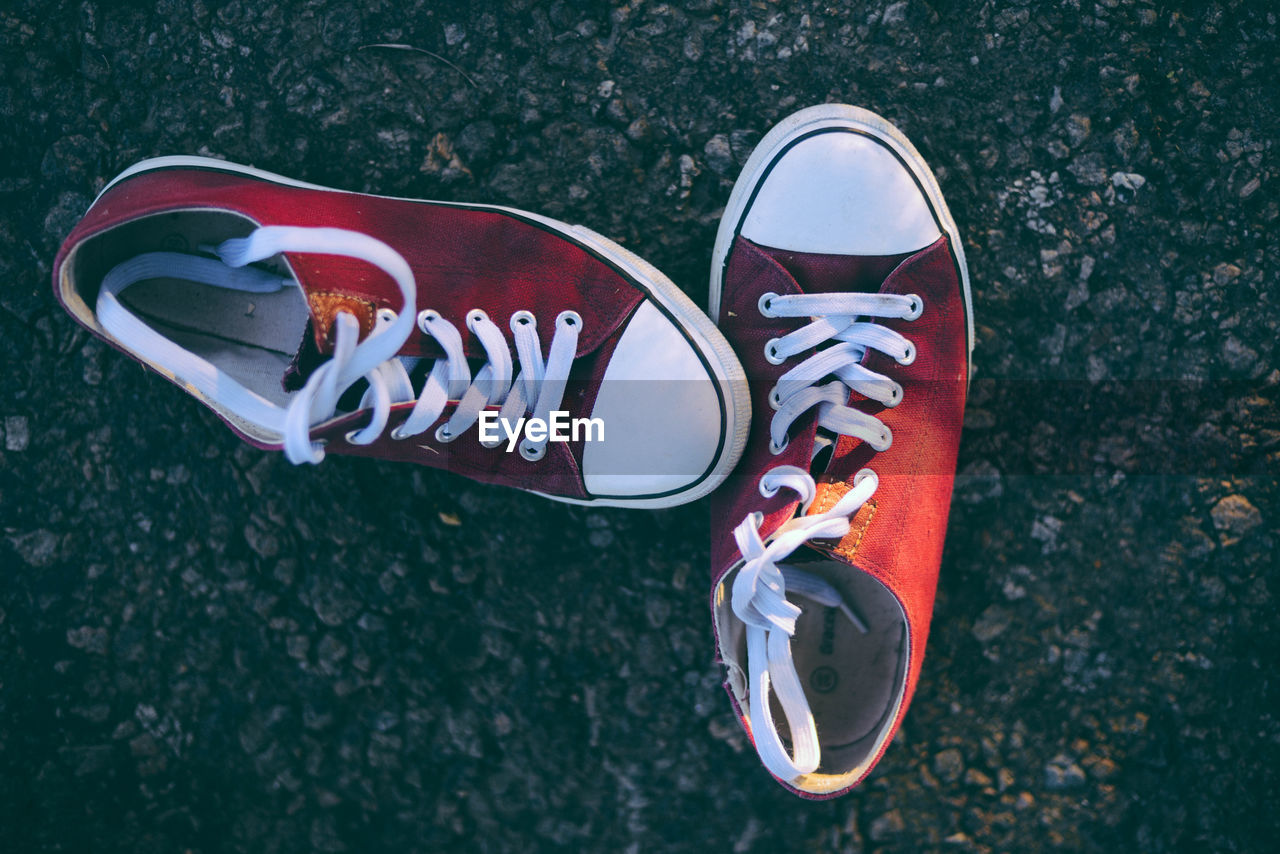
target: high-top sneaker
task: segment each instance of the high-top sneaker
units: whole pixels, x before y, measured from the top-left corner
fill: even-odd
[[[920,673],[938,576],[967,386],[973,335],[968,276],[958,232],[927,164],[899,131],[873,112],[842,105],[824,105],[793,114],[764,137],[735,185],[718,234],[712,268],[711,312],[740,357],[751,383],[754,411],[747,449],[734,475],[712,496],[713,617],[719,654],[727,669],[727,690],[767,769],[791,790],[805,797],[836,797],[861,782],[882,755],[902,720]]]
[[[504,207],[387,198],[327,189],[231,163],[198,157],[163,157],[138,163],[110,182],[63,245],[52,270],[56,296],[75,319],[114,346],[170,379],[216,412],[240,437],[261,448],[281,449],[293,463],[319,462],[328,451],[419,463],[577,503],[641,507],[667,507],[707,495],[732,468],[740,454],[749,420],[749,399],[741,368],[719,331],[670,280],[640,258],[588,229]]]

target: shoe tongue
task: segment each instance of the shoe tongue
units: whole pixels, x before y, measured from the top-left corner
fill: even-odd
[[[359,326],[359,340],[363,341],[374,329],[379,305],[377,294],[387,289],[390,276],[368,265],[348,258],[287,253],[288,260],[305,298],[309,317],[298,348],[282,379],[282,386],[288,393],[302,389],[312,372],[328,359],[334,348],[333,332],[338,313],[346,312],[356,318]],[[341,287],[334,287],[333,282],[341,282]]]
[[[894,255],[863,256],[797,252],[761,247],[791,275],[806,294],[860,292],[877,293],[885,279],[902,261],[916,253],[911,252]]]
[[[310,376],[329,357],[321,352],[316,342],[313,320],[308,318],[300,344],[282,378],[281,384],[284,391],[291,393],[302,389]]]
[[[389,274],[370,263],[347,256],[289,252],[283,253],[306,300],[315,344],[321,353],[330,354],[333,348],[332,330],[338,314],[345,311],[355,317],[359,324],[361,341],[374,329],[379,308],[385,306],[399,309],[402,298],[398,287]]]
[[[851,517],[849,532],[838,541],[824,540],[812,540],[807,545],[812,549],[829,557],[837,557],[849,563],[855,563],[857,550],[876,513],[876,502],[874,496]],[[848,482],[819,479],[816,485],[816,493],[806,515],[813,515],[823,513],[829,510],[851,490],[852,484]]]

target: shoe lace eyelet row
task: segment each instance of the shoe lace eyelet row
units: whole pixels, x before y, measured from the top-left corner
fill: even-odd
[[[809,310],[799,310],[802,299],[812,309],[812,324],[783,336],[772,338],[764,344],[764,357],[771,365],[781,365],[788,360],[787,350],[798,346],[784,342],[786,338],[799,335],[800,346],[809,346],[815,327],[821,330],[818,334],[829,334],[828,330],[818,326],[830,316],[836,319],[847,318],[845,326],[828,327],[841,334],[829,333],[839,344],[831,345],[848,347],[859,341],[858,349],[849,350],[852,359],[873,347],[891,357],[897,365],[906,367],[914,363],[919,353],[915,343],[901,335],[875,323],[855,322],[858,316],[897,318],[907,321],[919,320],[925,309],[925,302],[918,294],[894,295],[855,295],[865,301],[857,304],[862,311],[823,310],[840,296],[825,296],[826,306],[812,306],[813,302],[824,303],[824,295],[786,297],[784,307],[780,308],[778,293],[768,292],[758,298],[758,309],[763,317],[804,316]],[[902,385],[880,374],[871,373],[863,369],[863,376],[843,381],[848,388],[856,391],[859,383],[877,380],[865,394],[889,409],[899,406],[904,396]],[[778,384],[768,394],[768,405],[776,412],[775,419],[786,418],[787,427],[799,414],[795,407],[783,414],[786,401],[820,380],[815,374],[811,376],[801,375],[802,387],[784,397]],[[892,442],[891,432],[877,419],[872,418],[857,434],[879,451],[886,449]],[[827,348],[811,350],[809,358],[783,377],[791,377],[813,360],[822,358]],[[779,441],[771,437],[768,450],[775,456],[781,454],[788,446],[789,439]],[[828,353],[824,368],[815,368],[818,374],[832,368],[833,353]],[[825,398],[821,395],[798,407],[801,411],[819,403]],[[876,432],[864,432],[872,423],[882,429]]]
[[[509,327],[516,336],[528,335],[536,325],[536,319],[531,311],[523,310],[514,313],[509,320]],[[424,309],[416,314],[416,325],[422,334],[436,338],[432,326],[444,319],[438,310]],[[546,456],[545,442],[533,442],[526,438],[519,443],[520,456],[530,462],[538,462]],[[557,331],[562,329],[573,330],[573,338],[582,324],[582,317],[576,311],[566,310],[558,315],[555,323]],[[435,442],[444,445],[457,440],[464,432],[454,432],[447,420],[432,431]],[[478,308],[472,308],[465,316],[466,327],[478,336],[477,327],[490,322],[487,313]],[[377,329],[396,321],[398,313],[389,308],[380,308],[376,316]],[[392,441],[405,441],[417,435],[419,431],[408,432],[404,428],[405,421],[388,431]],[[523,381],[520,375],[512,377],[504,398],[519,394],[527,398],[529,394],[515,391],[515,386]],[[352,430],[343,435],[348,444],[363,444],[358,437],[361,430]],[[478,438],[482,446],[492,449],[501,445],[502,441],[485,441]],[[541,358],[540,348],[530,345],[526,348],[537,358]],[[520,359],[519,367],[524,368],[527,354],[515,352]],[[546,363],[534,375],[543,375],[546,371]],[[531,412],[536,401],[525,401]],[[473,384],[479,375],[471,377],[468,383]],[[556,377],[562,386],[565,378]],[[452,402],[455,406],[461,401],[461,397]],[[448,347],[445,355],[439,358],[448,358]],[[543,388],[534,388],[540,394]],[[536,342],[536,336],[528,341]]]

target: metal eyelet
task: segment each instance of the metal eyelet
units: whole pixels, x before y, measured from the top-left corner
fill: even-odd
[[[770,364],[777,365],[781,365],[787,358],[780,354],[777,349],[780,339],[774,338],[768,341],[765,346],[764,351],[765,358]]]
[[[902,318],[908,321],[913,321],[919,318],[923,312],[924,306],[923,299],[916,294],[907,294],[908,298],[912,300],[912,304],[908,314]]]
[[[544,457],[546,452],[546,445],[536,445],[526,440],[520,443],[519,449],[522,457],[526,460],[532,462],[538,461]]]
[[[536,318],[532,313],[526,310],[521,310],[512,315],[510,319],[510,327],[513,333],[516,331],[518,326],[536,326]]]
[[[762,497],[768,499],[774,497],[781,487],[776,486],[770,486],[767,482],[769,472],[763,475],[758,482],[758,490]]]
[[[438,427],[434,434],[436,441],[442,444],[446,444],[452,441],[458,437],[450,433],[447,422]]]
[[[344,434],[344,441],[350,445],[357,445],[355,438],[361,430],[350,430]]]
[[[913,342],[908,341],[906,351],[903,356],[896,359],[897,363],[904,366],[910,365],[915,361],[917,354],[917,349]]]
[[[557,317],[556,322],[557,327],[564,326],[573,327],[582,325],[582,320],[580,316],[577,312],[570,310],[562,311]]]
[[[430,334],[429,324],[433,321],[440,319],[441,315],[433,309],[424,309],[417,314],[417,324],[420,330],[425,334]]]
[[[901,403],[903,396],[903,390],[900,384],[894,382],[889,401],[884,404],[887,408],[893,408]]]
[[[377,310],[377,324],[390,324],[395,322],[398,318],[398,313],[389,308],[384,307]]]
[[[852,482],[853,486],[856,486],[869,477],[876,477],[875,473],[870,468],[862,468],[855,475]]]
[[[482,320],[488,320],[488,315],[481,309],[476,308],[469,311],[466,317],[466,322],[468,329],[474,331],[475,324]]]
[[[778,298],[779,295],[773,292],[768,292],[760,296],[758,303],[758,307],[761,314],[765,317],[774,317],[771,308],[772,299]]]
[[[776,386],[769,392],[769,401],[771,408],[775,410],[775,411],[780,409],[782,405],[782,401],[780,393]]]
[[[789,437],[784,439],[781,445],[777,445],[771,438],[769,448],[770,453],[776,456],[784,452],[789,447]]]

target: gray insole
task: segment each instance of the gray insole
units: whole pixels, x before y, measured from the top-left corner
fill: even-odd
[[[816,723],[822,754],[822,773],[844,773],[864,760],[872,748],[900,690],[905,669],[903,659],[906,654],[905,629],[902,610],[896,599],[873,577],[834,560],[790,564],[797,568],[821,577],[834,586],[865,622],[870,632],[862,634],[839,608],[823,606],[804,597],[788,597],[802,608],[791,644],[793,659]],[[785,729],[785,718],[774,697],[773,718]]]
[[[211,363],[247,388],[278,405],[286,405],[290,395],[281,388],[281,380],[302,340],[308,316],[305,300],[297,287],[285,287],[273,293],[248,293],[172,279],[157,279],[136,283],[123,293],[122,298],[137,315],[175,343]]]

